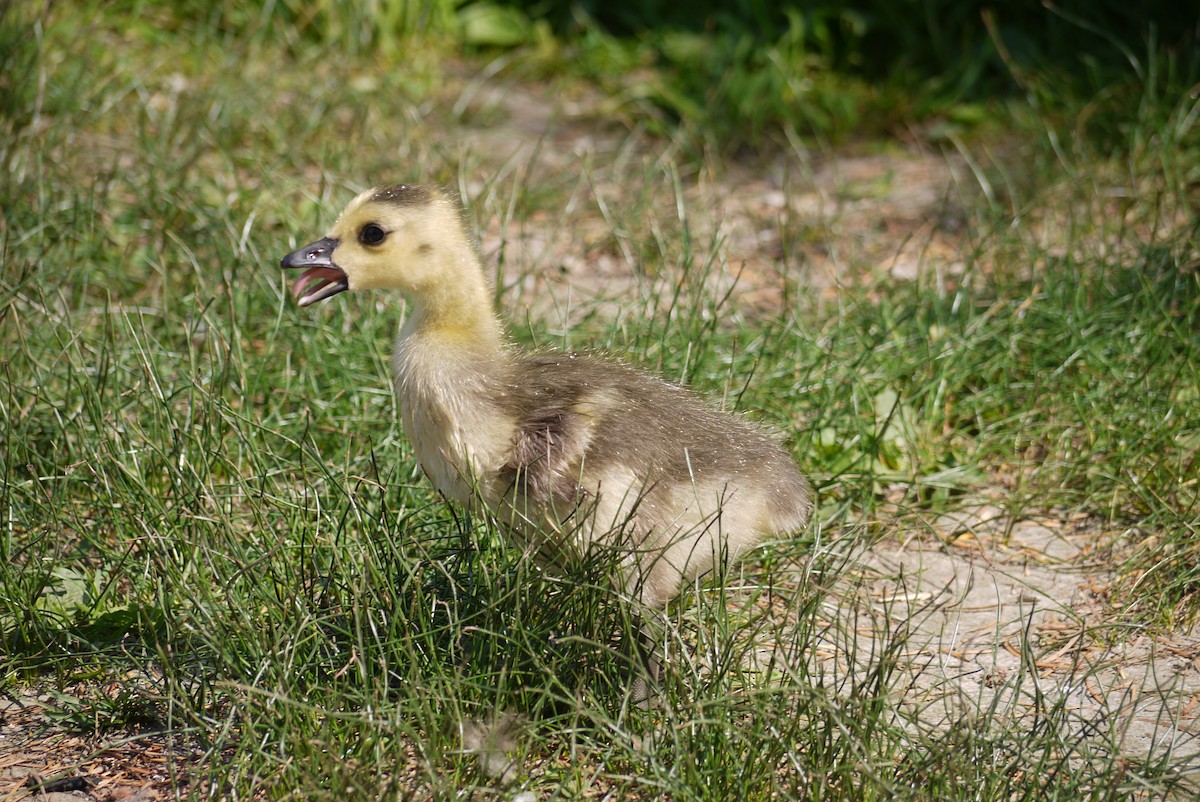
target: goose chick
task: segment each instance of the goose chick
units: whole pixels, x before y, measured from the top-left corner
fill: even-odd
[[[411,303],[395,344],[393,364],[403,426],[422,468],[440,493],[465,506],[483,505],[521,545],[533,545],[543,560],[552,564],[598,547],[618,547],[624,589],[651,609],[663,608],[689,582],[772,537],[794,534],[806,524],[813,506],[809,484],[787,452],[764,433],[739,418],[713,410],[684,389],[609,360],[590,355],[520,351],[509,342],[491,301],[492,292],[480,258],[468,236],[460,205],[441,191],[427,186],[400,185],[371,189],[351,200],[326,237],[283,257],[283,268],[306,268],[292,291],[301,307],[346,290],[399,289]]]

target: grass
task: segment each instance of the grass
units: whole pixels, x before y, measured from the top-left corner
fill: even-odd
[[[779,222],[787,284],[771,314],[742,307],[709,279],[735,270],[729,243],[698,206],[692,187],[731,176],[734,166],[682,157],[669,141],[619,137],[614,153],[563,166],[458,148],[453,108],[480,73],[415,46],[408,69],[383,69],[367,54],[333,62],[286,18],[268,19],[244,38],[205,18],[170,27],[86,6],[5,11],[3,41],[12,42],[22,13],[39,20],[36,37],[6,52],[3,100],[0,322],[3,439],[0,492],[0,676],[11,690],[49,688],[59,723],[93,734],[163,732],[204,754],[177,788],[190,797],[443,798],[497,793],[462,744],[461,725],[516,711],[522,786],[549,798],[602,794],[703,799],[1097,799],[1186,795],[1195,782],[1170,751],[1145,759],[1120,752],[1116,720],[1085,722],[1019,677],[979,714],[917,715],[900,611],[856,606],[858,556],[875,539],[907,537],[941,514],[987,496],[1014,514],[1079,514],[1111,536],[1098,543],[1118,565],[1112,610],[1140,626],[1167,627],[1195,619],[1200,571],[1197,453],[1200,449],[1200,275],[1197,271],[1195,100],[1162,91],[1104,136],[1121,147],[1102,155],[1043,108],[1009,108],[1010,139],[955,141],[977,170],[961,202],[968,243],[960,274],[925,273],[900,285],[870,266],[846,264],[843,283],[825,294],[804,281],[807,232],[791,217]],[[662,707],[648,712],[628,707],[630,616],[608,593],[605,565],[585,565],[566,578],[540,573],[488,526],[440,503],[421,476],[398,424],[386,363],[399,309],[377,298],[349,297],[301,313],[287,300],[278,256],[321,233],[350,192],[378,176],[469,187],[474,221],[502,220],[512,241],[558,227],[635,277],[622,312],[585,302],[568,342],[602,345],[790,432],[789,444],[821,487],[820,516],[811,529],[671,610]],[[563,342],[555,323],[535,314],[514,333],[523,342]],[[532,276],[516,250],[500,271],[510,304]],[[797,153],[783,185],[791,193],[813,177]],[[587,94],[566,78],[556,88]]]

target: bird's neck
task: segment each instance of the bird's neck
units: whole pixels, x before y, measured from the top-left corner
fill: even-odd
[[[462,299],[462,304],[440,298],[435,304],[423,299],[411,299],[409,312],[399,334],[398,342],[412,344],[432,356],[439,351],[472,353],[481,357],[500,356],[505,352],[505,336],[502,324],[488,303],[480,299]]]
[[[472,251],[456,255],[445,264],[445,272],[427,288],[409,293],[409,313],[400,334],[400,340],[410,339],[428,349],[471,352],[482,356],[499,355],[505,351],[505,335],[503,326],[494,309],[492,294],[484,277],[482,265]]]

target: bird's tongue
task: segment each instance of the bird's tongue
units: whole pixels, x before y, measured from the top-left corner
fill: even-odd
[[[346,275],[343,271],[335,267],[318,266],[310,268],[303,273],[293,286],[292,293],[300,306],[306,306],[347,289]]]

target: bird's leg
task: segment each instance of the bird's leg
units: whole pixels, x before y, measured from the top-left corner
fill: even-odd
[[[653,619],[644,612],[639,615],[638,636],[635,648],[637,658],[634,666],[630,689],[631,701],[642,709],[649,709],[659,691],[661,676],[661,646],[659,634],[660,628]]]

